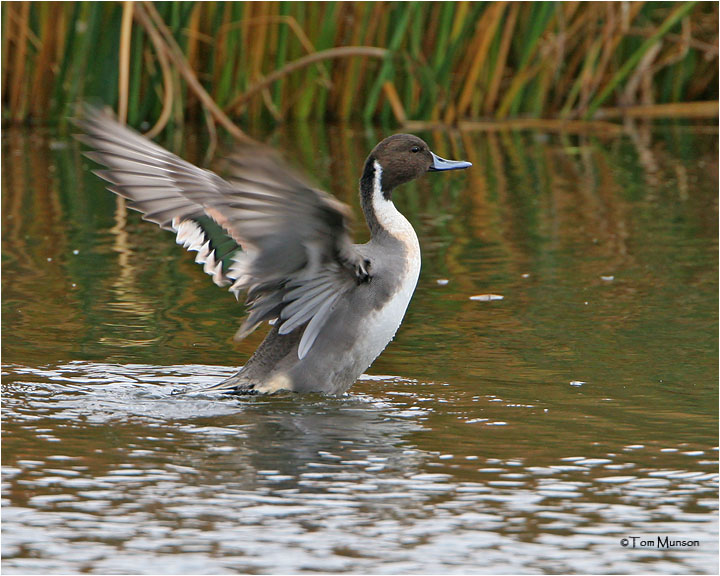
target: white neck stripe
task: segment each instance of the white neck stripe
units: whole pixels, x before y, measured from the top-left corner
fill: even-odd
[[[375,195],[379,195],[384,197],[382,194],[382,175],[383,171],[382,167],[378,161],[374,160],[373,166],[374,168],[373,191],[373,202],[375,199]]]
[[[382,178],[383,168],[376,159],[373,164],[374,170],[372,201],[372,208],[378,223],[385,231],[391,235],[399,238],[403,238],[407,236],[415,238],[415,243],[417,242],[416,237],[411,225],[407,220],[397,209],[392,201],[384,196],[382,188]]]

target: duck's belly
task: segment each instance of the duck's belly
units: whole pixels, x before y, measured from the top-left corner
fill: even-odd
[[[354,317],[352,322],[328,322],[333,327],[319,338],[304,361],[298,364],[293,379],[296,391],[321,391],[334,394],[344,393],[383,351],[395,335],[402,321],[417,284],[420,269],[419,260],[412,263],[401,282],[395,286],[392,297],[381,307],[373,308],[368,301],[360,297],[347,302],[342,310],[337,310],[339,318]],[[371,308],[370,312],[362,316],[352,312],[366,308]]]

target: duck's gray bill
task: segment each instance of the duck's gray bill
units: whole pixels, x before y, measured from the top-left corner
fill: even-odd
[[[431,152],[433,163],[430,167],[428,171],[439,171],[463,169],[473,166],[470,162],[464,161],[459,161],[447,160],[440,157]]]

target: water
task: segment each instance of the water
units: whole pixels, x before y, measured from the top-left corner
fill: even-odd
[[[424,254],[419,286],[397,339],[347,396],[329,399],[318,395],[239,399],[209,396],[169,396],[176,385],[213,382],[231,374],[259,344],[261,333],[238,345],[231,342],[242,312],[232,297],[216,287],[166,233],[124,211],[93,174],[74,142],[46,131],[3,131],[2,201],[3,503],[2,569],[6,573],[267,573],[271,572],[438,573],[716,573],[718,569],[718,355],[718,151],[716,127],[664,125],[631,127],[622,135],[560,135],[535,132],[424,134],[440,156],[471,160],[475,167],[461,174],[430,175],[397,195],[397,203],[418,230]],[[265,136],[357,210],[356,183],[367,150],[384,134],[346,129],[290,128]],[[197,162],[206,146],[200,136],[164,143]],[[659,548],[657,537],[693,541],[693,545]],[[656,546],[622,547],[633,536]]]

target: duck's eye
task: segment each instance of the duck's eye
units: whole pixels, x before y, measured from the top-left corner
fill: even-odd
[[[420,152],[420,147],[416,146],[413,146],[410,151],[413,153],[416,153]]]

